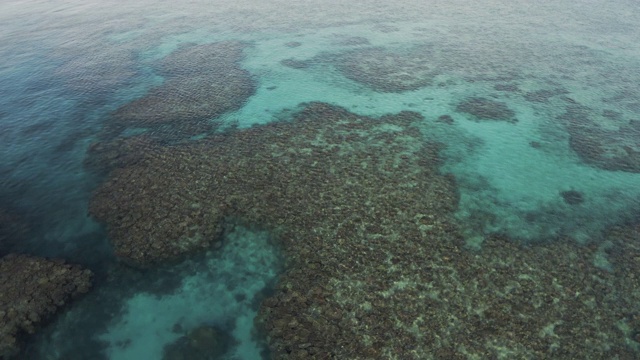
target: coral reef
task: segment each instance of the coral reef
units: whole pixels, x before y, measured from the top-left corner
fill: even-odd
[[[525,93],[524,95],[524,99],[530,102],[547,103],[552,98],[556,96],[564,95],[570,93],[565,89],[560,88],[556,89],[542,89]]]
[[[456,112],[466,113],[472,115],[475,120],[491,120],[504,121],[513,123],[517,122],[514,111],[508,108],[508,106],[504,103],[489,99],[480,97],[473,97],[465,100],[456,106]]]
[[[32,334],[36,331],[39,324],[45,321],[61,307],[74,297],[88,291],[91,285],[92,273],[77,266],[65,264],[61,261],[11,254],[0,259],[0,358],[8,359],[17,354],[20,346],[19,341],[23,334]]]
[[[374,47],[375,48],[366,48],[349,51],[342,55],[336,57],[333,61],[342,74],[350,79],[363,84],[378,92],[400,92],[418,89],[430,85],[438,72],[429,61],[428,52],[419,47],[414,48],[404,51],[392,51],[387,49]]]
[[[442,115],[438,117],[436,121],[442,123],[448,124],[450,125],[454,123],[454,119],[449,115]]]
[[[88,155],[85,159],[84,166],[88,169],[96,173],[107,173],[111,170],[118,167],[122,167],[134,164],[143,158],[144,149],[152,149],[156,141],[153,137],[144,134],[139,136],[120,138],[116,138],[110,141],[104,141],[92,143],[87,150]]]
[[[565,112],[559,118],[565,125],[570,135],[569,144],[585,163],[607,170],[632,172],[636,173],[640,172],[640,144],[637,140],[640,136],[640,121],[634,120],[626,121],[618,117],[609,118],[602,116],[596,120],[594,111],[585,106],[574,103],[570,103]]]
[[[233,341],[229,334],[212,326],[202,325],[187,333],[186,335],[181,337],[173,343],[166,346],[164,350],[163,360],[211,360],[218,359],[228,351]]]
[[[438,171],[440,144],[427,143],[415,124],[423,121],[419,114],[408,112],[374,118],[360,116],[330,105],[310,102],[290,120],[211,136],[193,143],[155,148],[141,161],[115,169],[91,201],[92,214],[107,224],[117,252],[127,261],[141,266],[199,248],[181,240],[191,228],[213,227],[229,217],[269,229],[280,242],[288,263],[274,294],[262,302],[258,322],[266,335],[274,359],[337,358],[379,359],[384,358],[423,359],[512,358],[634,358],[633,331],[621,331],[619,324],[626,321],[633,330],[639,328],[629,314],[640,314],[638,287],[638,249],[625,249],[625,261],[610,273],[592,264],[599,248],[560,241],[524,247],[501,236],[487,239],[476,253],[467,249],[452,216],[458,201],[454,179]],[[202,209],[199,216],[184,216],[195,208]]]
[[[568,191],[563,191],[559,194],[563,197],[564,202],[570,205],[576,205],[580,204],[584,202],[584,197],[583,193],[575,190],[566,190]]]
[[[210,130],[209,120],[229,111],[239,108],[255,91],[255,84],[250,74],[239,66],[243,56],[244,44],[239,42],[221,42],[201,45],[186,45],[170,54],[156,64],[156,71],[164,77],[165,81],[157,87],[153,88],[144,96],[123,106],[116,110],[108,126],[120,130],[124,128],[152,128],[166,136],[173,134],[194,135]]]

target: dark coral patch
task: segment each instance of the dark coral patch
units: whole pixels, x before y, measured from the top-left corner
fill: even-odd
[[[454,119],[449,115],[442,115],[438,117],[437,121],[441,123],[449,124],[450,125],[454,123]]]
[[[350,51],[332,60],[343,75],[350,79],[366,85],[376,91],[383,92],[400,92],[418,89],[430,85],[438,72],[430,61],[427,50],[418,47],[406,50],[396,51],[376,47],[374,48],[366,48]]]
[[[566,94],[569,92],[563,89],[542,89],[540,90],[528,92],[524,95],[525,100],[530,102],[545,103],[549,101],[553,97]]]
[[[473,116],[474,120],[485,120],[504,121],[513,123],[517,122],[514,111],[509,108],[505,103],[481,97],[474,97],[469,98],[457,105],[456,110],[457,112],[466,113]]]
[[[584,197],[583,193],[575,190],[569,190],[567,191],[563,191],[560,193],[565,203],[569,204],[570,205],[578,205],[584,202]]]
[[[116,132],[129,128],[152,128],[155,134],[186,137],[209,131],[211,127],[207,121],[229,111],[237,109],[255,92],[255,83],[251,75],[240,67],[245,44],[238,42],[223,42],[203,45],[188,45],[180,48],[159,61],[155,67],[156,71],[165,77],[165,82],[159,86],[151,89],[146,95],[123,106],[116,110],[107,125]]]
[[[289,67],[295,69],[305,69],[309,67],[310,66],[310,62],[308,61],[292,59],[285,59],[280,62],[283,66]]]
[[[626,122],[620,118],[608,119],[608,124],[604,117],[594,119],[593,111],[587,107],[577,104],[571,104],[559,118],[565,125],[569,133],[569,144],[585,163],[607,170],[640,173],[640,144],[637,140],[640,136],[640,122],[632,120]]]
[[[21,338],[25,335],[33,333],[60,308],[73,298],[88,291],[91,286],[92,272],[75,265],[69,265],[59,260],[51,260],[28,256],[11,254],[0,259],[0,359],[10,359],[19,352]]]
[[[222,357],[229,349],[233,343],[233,339],[227,332],[212,326],[204,325],[200,325],[164,348],[162,360],[209,360],[222,359]]]

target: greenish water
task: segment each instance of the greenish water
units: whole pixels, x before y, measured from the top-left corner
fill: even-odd
[[[19,345],[0,348],[0,353],[26,359],[328,359],[525,359],[634,359],[640,345],[640,87],[639,6],[636,2],[494,1],[474,5],[463,1],[339,2],[325,0],[312,4],[303,1],[165,2],[3,2],[0,12],[0,253],[63,259],[94,271],[92,291],[56,305],[37,321],[33,333],[6,315],[0,337],[17,337]],[[7,315],[21,300],[7,295],[0,303]],[[13,276],[10,270],[0,274],[5,287]]]

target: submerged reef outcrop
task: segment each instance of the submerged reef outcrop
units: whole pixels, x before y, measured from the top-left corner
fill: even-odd
[[[246,44],[232,41],[198,45],[185,45],[159,61],[155,67],[156,72],[163,76],[165,80],[161,85],[151,89],[143,97],[126,104],[115,111],[108,126],[116,132],[129,128],[153,128],[156,133],[160,132],[167,136],[171,134],[194,135],[207,131],[210,126],[208,121],[226,112],[238,109],[255,91],[255,83],[249,72],[240,66]]]
[[[414,90],[430,85],[438,72],[429,60],[428,52],[420,46],[411,49],[394,51],[388,49],[375,47],[370,47],[349,51],[332,60],[345,77],[365,85],[376,91],[383,92],[400,92]]]
[[[567,191],[562,191],[560,194],[566,204],[573,205],[578,205],[584,202],[584,197],[583,193],[575,190],[565,190]]]
[[[583,105],[573,103],[566,107],[566,112],[559,117],[566,127],[569,133],[569,143],[571,147],[585,163],[607,170],[631,172],[636,173],[640,172],[640,125],[640,120],[626,120],[620,117],[612,116],[605,112],[602,116],[597,116],[594,111]]]
[[[233,343],[233,338],[225,332],[215,327],[206,325],[202,325],[197,327],[164,348],[163,356],[162,360],[211,360],[222,359],[222,357],[229,349]]]
[[[145,133],[141,135],[130,137],[117,137],[107,141],[96,142],[90,145],[87,151],[87,156],[83,163],[86,169],[90,170],[95,173],[106,174],[113,169],[132,165],[142,160],[147,149],[151,150],[158,145],[158,139]]]
[[[26,239],[30,230],[26,219],[22,216],[8,209],[0,208],[0,257],[1,257],[12,251],[15,246]]]
[[[121,166],[112,171],[108,180],[96,191],[90,205],[90,213],[108,225],[110,237],[118,255],[127,262],[142,266],[177,258],[186,253],[209,247],[219,239],[223,217],[240,216],[273,228],[306,214],[313,218],[309,212],[338,212],[347,220],[355,215],[349,209],[332,205],[350,202],[336,199],[347,194],[354,196],[363,183],[372,182],[376,173],[391,175],[408,164],[420,160],[413,157],[416,152],[428,152],[420,159],[427,164],[435,148],[422,145],[418,128],[408,126],[422,117],[416,113],[406,112],[376,120],[351,114],[343,109],[320,103],[313,103],[297,114],[293,120],[217,135],[183,145],[165,146],[129,139],[122,145],[97,145],[114,151],[95,153],[108,156],[103,162],[99,157],[89,163]],[[129,159],[128,152],[136,153],[135,161],[118,162],[111,159]],[[274,207],[265,212],[274,212],[268,218],[258,203]],[[318,192],[326,208],[322,210],[318,200],[310,195]],[[140,143],[144,151],[137,151],[129,146]],[[403,140],[399,149],[392,148],[396,140]],[[121,157],[113,154],[119,149],[125,150]],[[245,214],[252,209],[258,214]],[[392,188],[393,183],[389,182],[384,186]],[[389,190],[400,194],[401,189]]]
[[[495,236],[485,241],[481,250],[468,250],[453,215],[459,201],[454,178],[440,172],[438,154],[443,145],[426,141],[418,125],[424,122],[418,113],[406,112],[374,118],[357,115],[325,103],[308,103],[289,120],[213,135],[187,144],[151,146],[138,161],[124,163],[110,172],[109,179],[97,190],[90,204],[91,214],[106,224],[117,254],[127,262],[141,266],[167,261],[212,245],[226,217],[270,230],[286,254],[286,267],[273,294],[262,302],[257,322],[265,335],[274,359],[334,358],[339,359],[423,359],[514,358],[633,358],[639,345],[632,340],[633,333],[620,328],[620,323],[633,322],[629,314],[640,314],[637,259],[640,251],[627,245],[624,262],[611,272],[594,265],[599,248],[560,241],[524,247],[509,239]]]
[[[291,59],[290,57],[289,59],[285,59],[280,62],[282,65],[290,68],[297,69],[305,69],[310,67],[311,63],[310,61]]]
[[[10,359],[17,354],[20,348],[21,337],[26,334],[33,334],[42,323],[73,298],[88,291],[91,285],[92,275],[91,271],[83,269],[79,266],[66,264],[62,261],[45,259],[31,256],[10,254],[0,259],[0,359]]]
[[[472,115],[473,119],[481,121],[485,120],[504,121],[513,123],[517,122],[514,111],[509,108],[505,103],[481,97],[472,97],[463,101],[457,105],[456,110],[458,112],[465,113]]]

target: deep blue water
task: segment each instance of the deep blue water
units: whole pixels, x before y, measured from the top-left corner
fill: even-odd
[[[92,195],[115,174],[104,159],[95,160],[92,146],[149,135],[166,147],[190,144],[213,134],[232,134],[283,121],[310,102],[324,102],[369,119],[410,110],[422,116],[417,125],[425,141],[441,144],[438,172],[455,178],[455,198],[450,216],[463,251],[482,256],[486,242],[498,237],[529,251],[521,257],[525,263],[541,257],[558,244],[589,253],[590,268],[583,276],[610,284],[614,299],[581,301],[592,308],[620,306],[620,317],[594,326],[600,333],[584,335],[586,343],[605,343],[596,355],[622,359],[640,349],[639,263],[631,260],[640,246],[640,134],[640,5],[634,1],[491,1],[470,4],[464,1],[336,2],[264,1],[195,2],[151,2],[3,1],[0,10],[0,255],[19,253],[48,258],[61,258],[94,271],[94,289],[42,322],[36,335],[21,335],[21,359],[162,359],[164,347],[203,325],[227,333],[228,348],[218,358],[241,359],[284,358],[273,338],[254,328],[253,320],[264,299],[278,296],[278,275],[289,271],[274,233],[242,222],[225,229],[223,245],[202,250],[182,262],[131,268],[114,248],[108,221],[95,217],[89,209]],[[578,358],[560,342],[541,355],[531,343],[479,334],[494,358]],[[455,358],[426,350],[400,350],[389,345],[377,355],[340,354],[336,344],[336,358]],[[235,43],[219,50],[241,48],[239,59],[221,67],[227,56],[172,56],[192,46]],[[542,339],[563,323],[571,323],[571,307],[551,328],[531,330]],[[452,346],[443,340],[437,345],[454,349],[461,358],[482,358],[474,349]],[[375,347],[376,335],[356,333],[353,338]],[[135,108],[135,101],[150,98],[152,106]],[[143,120],[122,125],[122,118]],[[563,264],[575,270],[568,255]],[[519,309],[503,315],[517,318]],[[304,358],[292,350],[288,358]],[[346,284],[346,277],[334,281]]]

